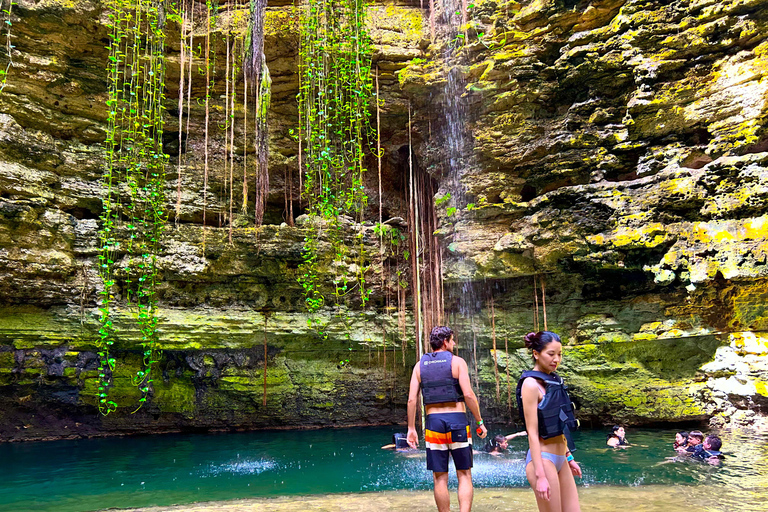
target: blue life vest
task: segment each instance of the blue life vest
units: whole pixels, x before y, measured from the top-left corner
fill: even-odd
[[[517,403],[520,416],[525,424],[525,420],[522,401],[522,386],[525,378],[532,377],[542,380],[546,387],[544,398],[537,406],[539,436],[543,439],[556,437],[565,434],[570,451],[574,451],[570,431],[579,428],[579,423],[574,414],[574,407],[562,378],[553,372],[549,374],[531,370],[524,372],[518,382],[516,393]]]
[[[423,355],[419,363],[420,367],[421,388],[424,404],[432,404],[446,402],[463,402],[464,398],[458,380],[452,376],[452,370],[451,366],[453,354],[449,351],[439,351]]]

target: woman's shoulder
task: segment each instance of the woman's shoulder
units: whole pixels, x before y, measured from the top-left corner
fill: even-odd
[[[541,392],[542,386],[540,382],[537,378],[531,376],[525,378],[522,383],[521,390],[522,393],[529,393],[536,392],[537,394]]]
[[[523,388],[528,387],[538,387],[539,381],[540,380],[535,377],[531,376],[528,376],[523,379],[522,384]]]

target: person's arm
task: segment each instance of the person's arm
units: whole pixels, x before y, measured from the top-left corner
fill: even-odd
[[[573,458],[573,456],[569,449],[566,452],[566,459],[571,470],[574,476],[582,477],[582,471],[579,465]]]
[[[522,432],[519,432],[507,435],[504,437],[508,440],[514,439],[514,438],[523,436],[527,436],[529,434],[525,431],[520,431]]]
[[[537,497],[549,501],[550,497],[550,486],[545,473],[541,452],[541,448],[538,428],[538,405],[539,389],[534,378],[530,377],[523,382],[522,389],[522,403],[532,462],[534,469],[534,477],[535,481],[533,487]]]
[[[420,389],[420,374],[419,363],[417,362],[413,369],[411,381],[410,380],[409,396],[407,404],[407,414],[408,424],[407,441],[410,447],[415,449],[418,448],[418,435],[415,428],[415,423],[416,411],[418,403],[418,396]]]
[[[614,437],[610,437],[607,441],[607,445],[611,447],[616,447],[618,444],[619,443],[618,438]]]
[[[483,422],[481,415],[477,398],[472,389],[468,373],[468,368],[466,362],[461,358],[457,356],[452,358],[457,368],[459,382],[464,398],[465,403],[475,418],[479,430],[478,434],[481,439],[487,437],[487,429]]]

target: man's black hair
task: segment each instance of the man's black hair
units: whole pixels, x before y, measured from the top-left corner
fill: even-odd
[[[430,336],[430,345],[434,351],[440,350],[443,346],[444,342],[449,340],[454,333],[449,327],[443,326],[437,326],[432,329]]]

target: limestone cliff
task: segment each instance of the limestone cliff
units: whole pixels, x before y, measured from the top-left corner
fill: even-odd
[[[446,311],[479,386],[484,415],[492,421],[514,421],[507,392],[529,360],[520,347],[523,334],[533,328],[534,283],[545,281],[548,328],[561,334],[566,344],[564,370],[585,421],[646,423],[717,418],[745,421],[768,405],[766,285],[768,281],[768,2],[764,1],[536,0],[517,3],[474,2],[460,38],[431,40],[429,12],[415,5],[374,5],[369,22],[380,79],[385,218],[405,217],[409,103],[413,110],[412,138],[416,172],[427,173],[438,183],[438,235],[445,257]],[[202,226],[203,108],[194,102],[179,148],[173,98],[178,94],[178,33],[168,35],[167,136],[169,198],[175,199],[179,163],[182,187],[180,214],[167,228],[161,262],[161,375],[146,406],[131,416],[137,393],[128,381],[140,362],[129,312],[122,309],[115,381],[119,411],[102,419],[95,411],[97,296],[101,286],[95,266],[106,123],[106,13],[97,1],[20,0],[13,12],[13,64],[0,100],[0,331],[0,439],[198,429],[319,426],[403,422],[409,370],[415,355],[411,316],[403,338],[392,297],[400,279],[391,271],[380,286],[379,265],[373,265],[374,303],[366,312],[352,311],[348,325],[331,320],[326,340],[308,327],[296,278],[305,228],[283,224],[286,200],[302,213],[296,179],[298,147],[289,130],[297,125],[296,20],[294,8],[278,2],[268,6],[266,49],[273,80],[270,131],[271,194],[264,228],[249,227],[248,216],[237,217],[230,242],[222,133],[210,144],[212,167],[206,226]],[[379,250],[372,222],[378,219],[377,177],[370,171],[366,184],[370,198],[364,247],[374,263]],[[452,137],[446,126],[451,107],[462,111],[461,165],[449,165]],[[254,159],[241,132],[237,134],[237,160]],[[198,76],[192,86],[199,96],[204,80]],[[223,109],[214,109],[214,124],[222,121]]]

